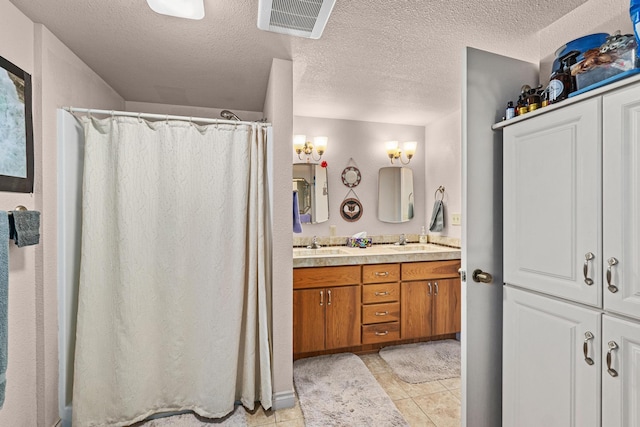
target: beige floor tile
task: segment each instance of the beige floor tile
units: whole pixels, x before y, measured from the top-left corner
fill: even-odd
[[[390,368],[386,362],[380,357],[378,353],[371,353],[369,354],[364,354],[359,356],[363,361],[370,371],[373,373],[390,372]]]
[[[392,400],[396,400],[408,398],[409,396],[404,390],[401,385],[399,380],[390,372],[384,372],[380,373],[375,373],[373,374],[375,378]]]
[[[261,407],[260,407],[252,412],[247,412],[247,425],[251,427],[264,426],[270,426],[275,425],[276,419],[274,412],[270,410],[266,411]]]
[[[461,423],[461,412],[460,401],[449,391],[444,391],[414,398],[414,400],[426,415],[439,427],[459,427]]]
[[[275,418],[277,423],[299,419],[303,419],[303,414],[300,407],[298,400],[296,396],[295,402],[295,406],[292,408],[276,410],[275,414]]]
[[[295,420],[290,420],[279,422],[278,422],[274,425],[277,427],[305,427],[304,419],[293,419]]]
[[[450,390],[453,395],[461,402],[462,401],[461,390],[462,389],[457,389],[455,390]]]
[[[461,387],[461,378],[460,377],[456,378],[452,378],[443,380],[439,380],[445,388],[449,390],[453,390],[460,389]]]
[[[407,394],[410,397],[416,397],[448,390],[438,381],[428,382],[424,383],[414,384],[407,383],[399,379],[398,382],[402,388]]]
[[[437,427],[431,421],[428,417],[413,400],[409,398],[409,399],[396,400],[394,403],[405,419],[411,427]]]

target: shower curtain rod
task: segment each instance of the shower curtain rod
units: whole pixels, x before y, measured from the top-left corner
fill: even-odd
[[[89,115],[94,114],[117,116],[122,116],[138,118],[162,120],[177,120],[210,124],[217,124],[250,125],[256,123],[260,123],[266,126],[271,126],[270,123],[243,121],[238,121],[222,119],[217,119],[196,117],[145,113],[108,110],[93,109],[70,107],[64,107],[63,109],[71,113],[84,113]]]

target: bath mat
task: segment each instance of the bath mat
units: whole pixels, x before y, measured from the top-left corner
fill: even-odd
[[[342,353],[333,355],[302,359],[295,361],[293,370],[295,386],[304,418],[306,427],[351,426],[409,426],[389,397],[381,387],[361,359],[352,353]]]
[[[460,377],[460,342],[453,340],[444,340],[385,347],[379,351],[380,356],[384,359],[391,368],[395,375],[405,382],[414,384],[456,377]]]

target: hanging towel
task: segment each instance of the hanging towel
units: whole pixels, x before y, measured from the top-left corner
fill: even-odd
[[[8,284],[9,262],[9,230],[8,215],[6,211],[0,211],[0,409],[2,408],[5,398],[6,376],[8,349],[7,351],[8,341]]]
[[[443,230],[444,226],[444,205],[442,200],[436,200],[433,207],[432,217],[430,223],[429,230],[433,232],[438,232]]]
[[[12,211],[12,215],[9,216],[10,238],[15,240],[15,244],[19,247],[38,244],[40,236],[40,211],[35,211],[24,210],[20,211]]]
[[[293,232],[296,233],[300,233],[302,232],[302,228],[300,218],[298,198],[298,193],[297,191],[293,191]]]

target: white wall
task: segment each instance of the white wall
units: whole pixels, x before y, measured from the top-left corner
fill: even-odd
[[[329,226],[336,225],[336,236],[349,236],[364,230],[370,235],[410,233],[418,234],[422,225],[425,225],[425,162],[424,127],[379,123],[294,116],[294,134],[305,134],[310,141],[315,136],[325,136],[329,138],[327,150],[321,159],[328,162],[327,170],[329,195],[329,221],[318,224],[302,224],[303,232],[293,235],[297,237],[314,236],[329,236]],[[414,219],[400,224],[382,222],[377,219],[378,201],[378,172],[381,167],[386,167],[391,165],[386,153],[385,142],[390,140],[407,141],[418,141],[416,155],[406,167],[412,168],[414,177]],[[350,158],[354,160],[362,176],[360,184],[353,188],[363,207],[363,214],[360,220],[353,222],[347,222],[340,216],[340,205],[346,197],[355,197],[342,182],[341,175],[345,167],[353,165]],[[289,152],[293,163],[301,163],[290,142]]]
[[[435,190],[441,185],[445,187],[444,203],[445,207],[445,227],[441,233],[429,233],[461,239],[461,227],[452,225],[451,217],[452,213],[461,213],[461,114],[459,110],[446,116],[437,122],[428,125],[425,129],[426,148],[425,152],[426,164],[426,192],[427,214],[430,218],[435,200]]]

